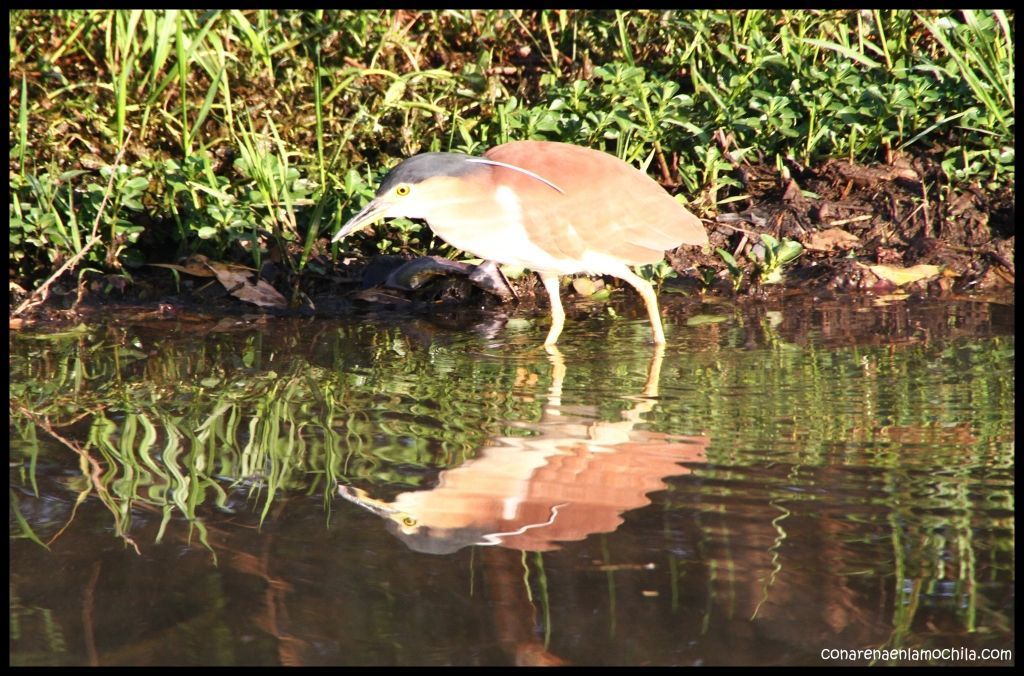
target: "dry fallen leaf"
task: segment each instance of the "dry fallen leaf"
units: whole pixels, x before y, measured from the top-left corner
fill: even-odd
[[[193,276],[204,277],[214,277],[216,273],[210,268],[208,258],[200,254],[195,254],[190,256],[184,261],[184,265],[170,264],[147,264],[153,267],[161,267],[176,270]]]
[[[252,270],[241,266],[212,262],[205,263],[214,273],[221,284],[235,297],[261,307],[287,308],[287,300],[268,283],[258,278]],[[255,283],[251,280],[252,276],[256,279]]]
[[[198,277],[216,277],[229,293],[239,299],[262,307],[287,308],[287,300],[268,283],[257,276],[254,269],[243,266],[212,261],[200,254],[193,254],[184,261],[184,265],[170,264],[150,264],[151,266],[171,269]]]
[[[784,193],[782,197],[783,201],[788,203],[792,202],[797,203],[802,203],[804,199],[801,189],[794,179],[790,178],[786,186]]]
[[[873,265],[868,267],[873,274],[897,286],[901,286],[918,281],[930,279],[940,274],[940,266],[924,264],[920,264],[907,268],[889,265]]]
[[[826,230],[812,233],[803,243],[804,247],[808,250],[822,252],[830,252],[836,250],[843,251],[855,248],[861,245],[861,240],[856,236],[840,228],[833,228]]]

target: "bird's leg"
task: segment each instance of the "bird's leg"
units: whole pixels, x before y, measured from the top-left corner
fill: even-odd
[[[652,328],[654,342],[660,345],[666,342],[659,311],[657,297],[652,285],[626,268],[616,275],[634,287],[644,300],[649,316]]]
[[[565,313],[560,300],[558,275],[548,273],[538,273],[545,288],[549,296],[551,308],[552,322],[550,329],[544,344],[546,346],[551,346],[555,344],[563,328],[565,319]]]

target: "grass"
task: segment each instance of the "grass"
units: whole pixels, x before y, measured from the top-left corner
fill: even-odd
[[[249,258],[256,267],[269,256],[282,257],[295,293],[312,259],[328,250],[325,237],[369,198],[381,173],[410,153],[441,150],[477,153],[504,141],[526,138],[568,141],[606,150],[644,169],[708,213],[742,197],[742,187],[713,137],[718,129],[734,134],[733,159],[772,163],[784,157],[806,164],[832,157],[879,162],[886,148],[939,157],[946,186],[997,189],[1014,185],[1014,59],[1011,11],[802,11],[315,11],[18,10],[10,13],[10,243],[13,280],[31,290],[83,246],[78,224],[89,222],[111,171],[116,176],[111,208],[102,215],[101,240],[81,262],[113,274],[190,253]],[[399,241],[366,242],[367,251],[427,253],[437,243],[413,223]]]

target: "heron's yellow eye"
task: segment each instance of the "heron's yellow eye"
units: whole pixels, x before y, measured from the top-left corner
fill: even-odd
[[[411,517],[403,517],[402,523],[407,527],[413,527],[417,524],[417,520]],[[406,188],[406,191],[408,191],[408,187],[402,186]]]
[[[405,196],[409,194],[411,189],[408,184],[401,184],[395,188],[395,194],[399,196]]]

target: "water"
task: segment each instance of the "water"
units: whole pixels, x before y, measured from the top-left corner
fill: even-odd
[[[22,333],[11,338],[11,664],[629,664],[868,664],[873,656],[835,659],[839,649],[947,649],[945,654],[874,656],[875,663],[1011,664],[1008,653],[973,662],[983,649],[1009,650],[1014,640],[1014,309],[987,303],[849,299],[827,302],[795,297],[780,306],[666,303],[668,348],[654,351],[644,319],[627,307],[579,306],[553,355],[538,347],[547,329],[544,317],[503,320],[481,316],[411,318],[386,313],[347,322],[245,318],[214,323],[117,319],[56,334]]]

